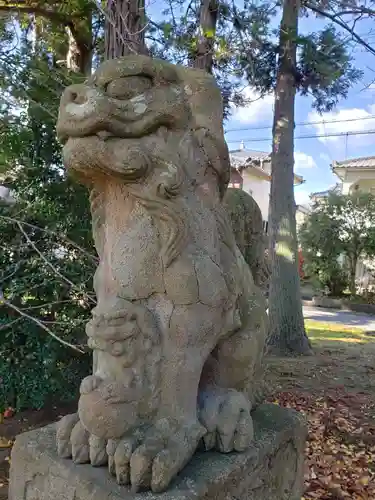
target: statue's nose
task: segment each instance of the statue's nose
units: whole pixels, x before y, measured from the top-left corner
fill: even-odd
[[[62,98],[62,102],[66,105],[70,103],[73,103],[78,105],[87,102],[87,87],[82,84],[75,84],[77,85],[72,85],[65,89]]]
[[[83,84],[75,84],[66,88],[62,95],[60,103],[59,115],[56,128],[57,138],[63,145],[71,134],[69,120],[73,117],[83,118],[82,113],[90,112],[84,107],[78,107],[87,103],[89,99],[88,92],[89,90],[87,86]]]

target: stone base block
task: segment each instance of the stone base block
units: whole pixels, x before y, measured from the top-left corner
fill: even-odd
[[[257,408],[253,415],[256,439],[253,446],[246,452],[241,454],[197,453],[191,462],[171,485],[167,492],[156,495],[150,492],[134,494],[126,487],[119,487],[108,474],[106,468],[94,468],[89,465],[75,465],[69,460],[60,459],[56,453],[54,425],[19,435],[12,450],[11,461],[9,500],[204,500],[300,500],[303,487],[303,460],[306,435],[306,426],[303,418],[297,412],[266,404]]]

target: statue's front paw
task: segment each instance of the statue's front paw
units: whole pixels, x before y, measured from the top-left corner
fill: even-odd
[[[123,439],[119,441],[110,441],[107,447],[109,471],[116,476],[118,484],[131,484],[134,492],[151,489],[155,493],[165,491],[171,481],[190,460],[206,430],[197,422],[191,423],[177,423],[164,419],[159,421],[141,438],[132,437]]]
[[[250,413],[251,407],[250,403],[242,393],[231,389],[223,389],[214,387],[200,393],[199,397],[200,415],[200,421],[207,428],[207,433],[204,437],[204,445],[207,450],[215,449],[224,453],[235,451],[241,452],[247,450],[253,440],[254,436],[253,422]]]
[[[94,466],[98,466],[107,464],[106,441],[90,434],[84,427],[77,414],[64,416],[57,425],[57,435],[56,433],[58,455],[63,458],[71,458],[74,462],[79,464],[90,463]]]

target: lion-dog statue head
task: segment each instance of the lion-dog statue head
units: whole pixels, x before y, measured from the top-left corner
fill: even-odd
[[[204,163],[211,166],[217,177],[219,192],[222,198],[228,183],[230,173],[227,147],[223,139],[222,122],[222,104],[220,92],[212,76],[202,71],[189,69],[139,55],[107,61],[83,84],[74,85],[67,88],[61,101],[57,130],[58,137],[64,144],[64,162],[68,169],[74,171],[82,182],[90,184],[93,178],[108,175],[120,176],[124,182],[131,183],[153,173],[148,170],[151,165],[143,153],[148,149],[151,155],[162,157],[165,152],[160,151],[160,137],[164,138],[166,145],[172,150],[169,140],[195,140],[201,143],[201,153],[209,156]],[[197,157],[196,165],[197,171],[185,171],[191,183],[196,184],[207,173],[198,169],[202,167],[202,159]],[[142,137],[146,146],[141,154],[139,144]],[[183,166],[190,168],[195,164],[190,161]],[[195,147],[191,154],[198,154]],[[192,134],[186,138],[187,130]],[[178,149],[178,145],[174,143],[174,149]],[[156,164],[152,161],[154,169]]]

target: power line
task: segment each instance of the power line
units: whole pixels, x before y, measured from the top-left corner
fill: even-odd
[[[296,136],[295,139],[305,139],[318,138],[339,137],[343,137],[359,135],[366,135],[375,134],[375,130],[369,130],[365,131],[351,132],[335,133],[321,134]],[[272,140],[270,137],[268,138],[245,138],[240,140],[232,141],[226,141],[230,143],[253,142],[267,142]]]
[[[309,121],[296,123],[295,126],[301,126],[325,124],[340,123],[367,120],[375,119],[375,115],[370,115],[370,116],[358,118],[352,118],[336,120]],[[263,126],[261,127],[254,126],[250,127],[242,127],[229,129],[224,132],[226,133],[235,132],[249,130],[265,130],[272,129],[272,126]]]

